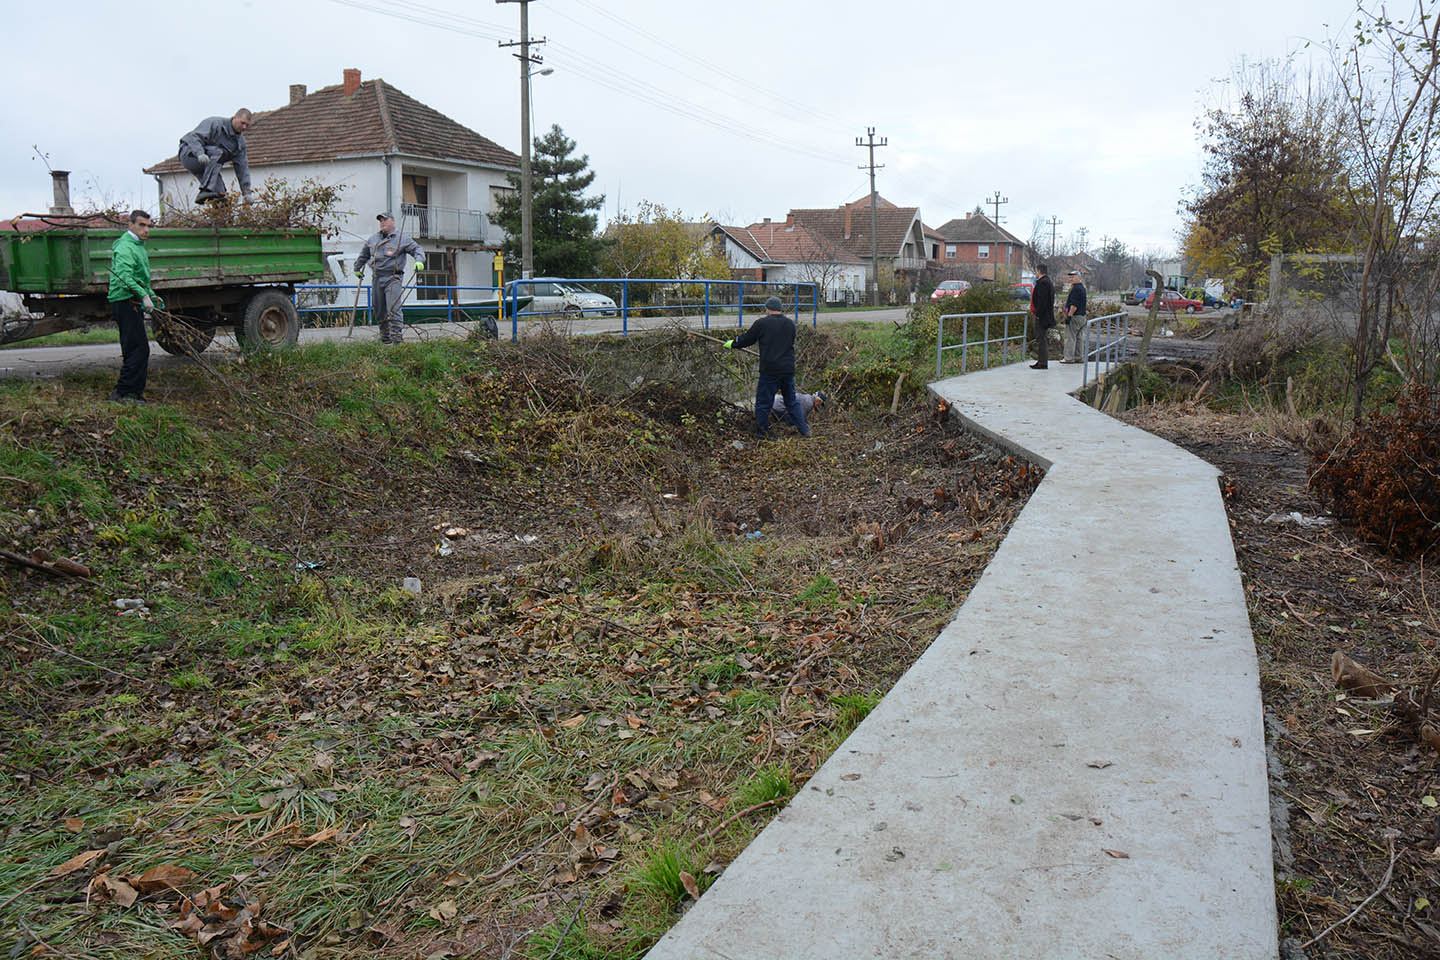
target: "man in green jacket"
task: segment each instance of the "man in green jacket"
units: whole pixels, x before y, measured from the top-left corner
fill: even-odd
[[[129,214],[129,229],[112,243],[111,275],[108,296],[119,333],[122,352],[122,365],[118,383],[108,398],[114,402],[143,403],[148,369],[149,345],[145,321],[153,309],[164,309],[164,302],[152,289],[149,259],[144,244],[150,233],[152,220],[147,212],[136,209]]]

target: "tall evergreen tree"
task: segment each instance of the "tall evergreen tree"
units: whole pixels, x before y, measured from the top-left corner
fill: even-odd
[[[598,218],[593,212],[604,205],[604,195],[587,197],[583,194],[597,176],[588,167],[588,155],[573,156],[577,143],[564,135],[559,125],[553,125],[545,135],[534,140],[532,159],[532,225],[534,269],[536,276],[583,277],[594,275],[603,243],[597,232]],[[510,265],[521,263],[521,223],[520,178],[517,173],[507,176],[514,192],[498,200],[495,220],[508,233],[502,251]],[[507,272],[518,277],[518,269],[512,266]]]

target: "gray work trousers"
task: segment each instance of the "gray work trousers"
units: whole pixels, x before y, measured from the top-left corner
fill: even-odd
[[[1082,358],[1082,348],[1081,344],[1082,334],[1088,318],[1083,314],[1078,314],[1072,317],[1065,318],[1062,324],[1062,362],[1069,363],[1081,362]]]
[[[373,278],[371,293],[372,316],[380,329],[380,338],[382,343],[399,343],[403,341],[403,294],[404,285],[400,274],[390,274],[382,276],[378,275]]]
[[[197,178],[202,193],[209,193],[222,196],[227,192],[221,173],[222,165],[217,158],[207,154],[197,155],[188,149],[182,149],[179,154],[179,159],[183,166]]]

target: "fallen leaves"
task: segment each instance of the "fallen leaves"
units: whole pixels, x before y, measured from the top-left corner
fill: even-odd
[[[1102,848],[1102,852],[1111,857],[1117,859],[1130,859],[1130,855],[1126,852],[1119,850],[1106,848]]]
[[[187,868],[174,864],[162,864],[147,869],[138,877],[131,880],[136,889],[143,893],[149,893],[171,888],[178,889],[181,885],[193,882],[196,878],[196,874]]]
[[[691,873],[684,871],[680,871],[679,876],[680,881],[687,894],[693,899],[699,900],[700,892],[697,881]]]
[[[52,868],[46,875],[50,878],[59,878],[81,870],[102,856],[107,852],[104,848],[87,851],[71,858],[63,863]]]

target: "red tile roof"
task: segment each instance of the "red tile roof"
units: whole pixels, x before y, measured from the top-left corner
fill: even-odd
[[[797,262],[830,262],[863,263],[861,259],[840,245],[830,241],[822,234],[808,230],[804,225],[798,222],[771,222],[755,223],[744,229],[762,248],[766,254],[765,261],[778,263]]]
[[[0,221],[0,232],[41,232],[53,229],[98,228],[113,228],[127,226],[124,217],[112,218],[102,214],[94,215],[62,216],[49,216],[45,215],[25,216]]]
[[[948,221],[935,231],[948,242],[1005,243],[1023,245],[1023,241],[996,224],[988,217],[983,214],[973,214]]]
[[[790,215],[817,236],[868,261],[870,252],[870,204],[867,196],[848,205],[832,208],[806,208],[790,210]],[[919,212],[917,207],[899,207],[881,197],[877,201],[875,210],[879,252],[882,257],[896,257],[910,238],[910,228]],[[916,257],[924,257],[924,251],[916,251]],[[848,213],[849,235],[845,234]]]
[[[245,134],[249,164],[254,167],[272,164],[330,160],[346,156],[392,153],[518,170],[520,157],[379,79],[362,82],[354,96],[345,96],[343,85],[325,87],[279,109],[254,113],[252,125]],[[185,169],[174,156],[144,169],[147,174],[179,173]]]

